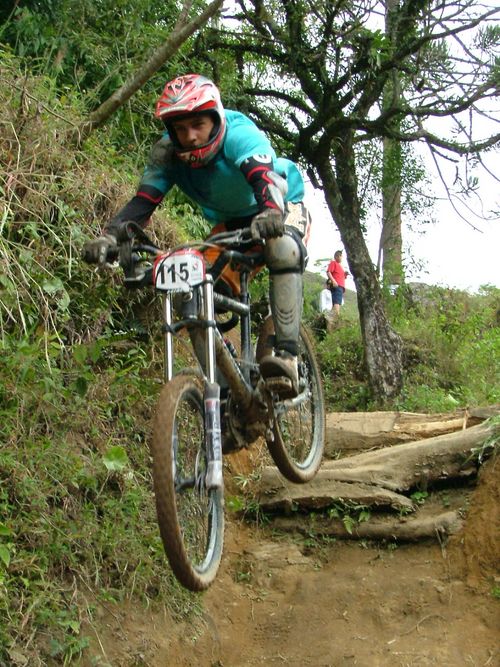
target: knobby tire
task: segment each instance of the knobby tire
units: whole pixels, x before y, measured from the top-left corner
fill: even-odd
[[[222,489],[207,490],[204,485],[207,462],[205,447],[204,404],[200,380],[194,373],[177,375],[163,387],[158,402],[154,423],[151,448],[154,490],[159,528],[165,551],[172,570],[181,584],[189,590],[197,592],[205,590],[215,579],[222,555],[224,527],[223,498]]]
[[[306,329],[301,324],[299,338],[299,383],[301,375],[307,385],[310,396],[304,403],[295,407],[285,408],[289,403],[276,400],[274,404],[275,416],[273,426],[273,437],[267,439],[268,449],[275,464],[285,478],[295,483],[306,483],[315,476],[321,463],[324,449],[325,425],[325,407],[321,375],[311,338]],[[262,328],[260,339],[257,346],[257,357],[262,358],[270,349],[270,337],[274,331],[271,319],[267,320]]]

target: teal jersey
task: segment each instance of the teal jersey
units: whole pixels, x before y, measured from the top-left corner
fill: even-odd
[[[240,170],[243,161],[255,155],[266,155],[272,158],[274,171],[287,180],[288,188],[284,201],[295,203],[302,201],[304,194],[304,184],[303,179],[296,165],[290,160],[277,157],[268,139],[248,117],[237,111],[226,110],[226,133],[221,149],[214,158],[203,167],[194,168],[178,159],[171,165],[150,163],[146,168],[139,188],[154,188],[163,196],[176,184],[186,195],[199,204],[206,218],[215,223],[255,215],[259,210],[253,189]],[[168,132],[163,136],[168,140]]]

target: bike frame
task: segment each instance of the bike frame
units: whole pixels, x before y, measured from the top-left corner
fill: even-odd
[[[220,386],[217,382],[217,368],[222,373],[228,384],[235,401],[249,417],[252,416],[259,425],[256,430],[261,433],[267,429],[268,413],[261,400],[255,401],[255,391],[251,383],[251,370],[254,363],[251,338],[250,301],[248,289],[250,269],[243,265],[240,271],[240,300],[223,296],[214,291],[213,277],[208,273],[203,282],[181,297],[183,301],[180,308],[174,305],[174,293],[170,292],[163,293],[164,342],[165,366],[165,381],[169,382],[174,376],[174,335],[184,328],[188,330],[195,353],[204,372],[205,441],[208,462],[205,484],[208,489],[223,487],[222,461],[222,438],[220,418]],[[230,312],[240,316],[242,363],[242,370],[227,345],[217,326],[215,311],[216,302]],[[204,359],[199,358],[198,350],[200,343],[203,347]],[[174,312],[179,313],[181,319],[174,322]]]
[[[274,331],[269,317],[263,324],[255,353],[251,338],[250,280],[263,264],[262,243],[256,243],[244,229],[216,234],[206,241],[180,245],[166,253],[156,246],[136,223],[130,222],[125,226],[117,247],[108,252],[107,261],[111,263],[117,259],[124,272],[124,284],[129,288],[140,288],[153,285],[162,296],[164,348],[164,386],[159,395],[151,442],[152,469],[158,522],[165,551],[175,576],[187,588],[194,591],[205,590],[215,578],[222,555],[224,528],[223,438],[227,453],[250,445],[262,436],[278,469],[290,482],[303,483],[313,478],[320,464],[324,445],[324,405],[320,372],[309,336],[303,328],[300,333],[299,370],[299,395],[282,401],[271,383],[262,378],[257,361],[271,348],[267,339]],[[174,370],[174,337],[184,328],[188,332],[199,367],[187,368],[176,374]],[[242,352],[238,358],[222,335],[236,325],[239,317]],[[232,286],[231,296],[223,296],[213,288],[218,279]],[[230,390],[221,406],[219,370]],[[231,315],[227,321],[215,321],[219,307]],[[215,258],[212,262],[208,251],[215,251]],[[207,263],[212,273],[206,274]]]

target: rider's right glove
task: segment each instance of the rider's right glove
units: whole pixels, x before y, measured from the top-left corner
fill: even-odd
[[[130,221],[125,221],[121,220],[115,221],[112,220],[101,235],[96,239],[85,243],[82,250],[82,259],[89,264],[96,264],[103,266],[110,259],[115,260],[118,253],[118,242],[122,242],[130,239],[128,228]]]
[[[85,242],[82,251],[82,259],[89,264],[97,264],[102,266],[107,262],[108,252],[117,250],[117,239],[113,234],[103,233],[101,236],[94,240]]]
[[[253,219],[250,226],[252,239],[262,239],[275,238],[283,235],[285,230],[283,213],[279,210],[274,208],[268,208],[256,215]]]

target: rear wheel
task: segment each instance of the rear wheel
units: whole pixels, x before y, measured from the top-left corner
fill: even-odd
[[[193,591],[201,591],[207,588],[215,578],[222,554],[224,523],[222,489],[207,489],[205,483],[207,467],[207,455],[205,447],[205,428],[203,395],[199,378],[194,373],[177,375],[163,387],[158,403],[154,424],[151,451],[153,462],[153,479],[158,521],[162,540],[172,570],[182,585]]]
[[[280,472],[289,480],[296,483],[305,483],[314,477],[321,463],[324,447],[325,421],[325,410],[321,374],[315,355],[312,341],[306,329],[300,325],[298,362],[299,374],[299,394],[298,398],[281,401],[273,397],[274,420],[272,437],[268,437],[267,444],[271,455]],[[272,320],[268,319],[263,327],[257,348],[257,359],[270,352],[270,342],[273,331]]]

